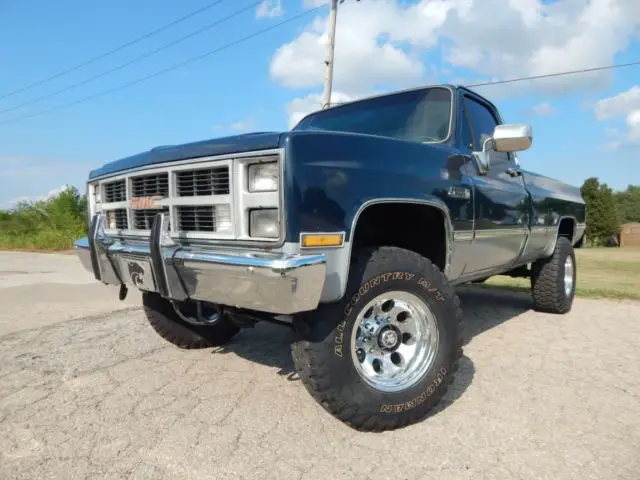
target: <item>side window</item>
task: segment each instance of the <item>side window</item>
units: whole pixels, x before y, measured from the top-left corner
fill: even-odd
[[[472,131],[469,123],[469,119],[467,114],[464,110],[461,119],[461,137],[462,143],[465,148],[469,149],[469,151],[474,151],[475,149],[474,141]]]
[[[471,123],[473,143],[475,151],[482,151],[483,142],[493,134],[495,127],[498,123],[490,110],[482,104],[464,96],[464,104],[467,116]],[[507,153],[499,152],[491,152],[491,163],[502,162],[508,163],[510,161]]]

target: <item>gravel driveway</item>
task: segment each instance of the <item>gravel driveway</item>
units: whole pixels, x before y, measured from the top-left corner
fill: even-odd
[[[117,300],[117,290],[97,284],[73,256],[0,253],[0,479],[150,478],[213,479],[259,478],[300,479],[386,478],[393,479],[640,479],[640,303],[577,300],[570,315],[556,316],[534,313],[527,295],[461,289],[468,343],[458,376],[440,408],[420,424],[385,434],[359,433],[333,419],[311,399],[293,371],[289,351],[290,331],[266,324],[240,333],[229,346],[215,350],[181,351],[161,340],[149,327],[139,307],[139,294],[132,292],[124,303]]]

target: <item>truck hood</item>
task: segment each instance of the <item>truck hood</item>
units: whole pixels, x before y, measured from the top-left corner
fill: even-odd
[[[192,158],[256,151],[277,148],[280,144],[282,133],[278,132],[256,132],[245,134],[218,138],[178,145],[160,146],[144,152],[107,163],[100,167],[91,171],[89,175],[90,179],[118,173],[123,171]]]

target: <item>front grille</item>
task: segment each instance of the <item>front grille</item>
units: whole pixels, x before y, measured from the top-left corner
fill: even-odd
[[[128,228],[127,209],[115,209],[107,212],[107,227],[110,229],[122,230],[126,230]]]
[[[96,212],[104,212],[107,216],[106,228],[116,235],[148,237],[156,215],[162,211],[170,219],[169,236],[192,239],[250,240],[251,233],[248,208],[280,209],[280,196],[278,191],[259,193],[250,192],[246,186],[249,166],[263,161],[278,161],[277,154],[256,152],[255,156],[242,155],[237,158],[194,158],[188,166],[181,162],[157,166],[152,169],[120,174],[116,178],[107,178],[96,185],[101,198],[90,198]],[[234,205],[238,205],[239,210],[234,212]]]
[[[131,191],[133,197],[143,197],[156,196],[167,197],[169,193],[169,188],[168,173],[162,173],[156,174],[131,178]]]
[[[229,232],[231,229],[231,218],[229,205],[219,205],[215,206],[209,205],[200,205],[196,206],[181,206],[177,207],[177,218],[178,228],[180,231],[191,232],[197,231],[202,232]]]
[[[104,194],[104,202],[108,203],[126,201],[126,181],[123,179],[103,184]]]
[[[161,210],[157,209],[145,209],[133,210],[133,228],[140,230],[150,230],[152,227],[154,219],[157,214],[161,212],[168,213],[170,208],[166,207]]]
[[[194,170],[176,172],[176,183],[178,196],[198,196],[225,195],[229,194],[229,170],[228,166]]]

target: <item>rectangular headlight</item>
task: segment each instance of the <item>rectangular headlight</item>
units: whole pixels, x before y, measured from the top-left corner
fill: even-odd
[[[256,209],[250,211],[250,236],[253,237],[277,238],[279,234],[279,226],[278,209]]]
[[[275,161],[271,163],[266,163],[249,165],[248,170],[248,188],[250,192],[259,192],[276,191],[278,188],[278,165]]]

